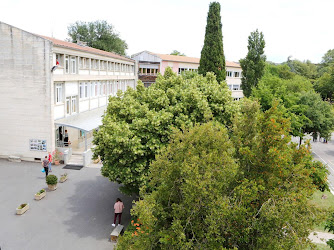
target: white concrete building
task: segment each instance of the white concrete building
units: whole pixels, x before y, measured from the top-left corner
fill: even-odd
[[[0,22],[0,84],[1,88],[0,95],[0,158],[6,158],[16,156],[24,160],[42,160],[48,151],[53,151],[57,148],[65,153],[65,162],[69,159],[73,151],[78,151],[83,157],[85,166],[91,157],[90,143],[92,139],[92,131],[98,128],[101,123],[101,118],[107,105],[109,96],[115,95],[118,90],[125,91],[127,87],[136,88],[138,66],[134,60],[117,54],[103,51],[89,47],[29,33],[4,23]],[[67,139],[71,144],[67,145]]]
[[[144,84],[147,87],[154,83],[158,72],[164,75],[164,72],[167,67],[171,67],[174,72],[180,74],[185,71],[197,71],[199,66],[200,59],[192,57],[171,55],[162,54],[158,54],[147,51],[144,51],[131,56],[138,62],[139,66],[139,78]],[[238,63],[226,61],[226,82],[228,86],[232,92],[232,96],[236,101],[243,97],[243,93],[241,87],[241,77],[242,71],[241,67]]]

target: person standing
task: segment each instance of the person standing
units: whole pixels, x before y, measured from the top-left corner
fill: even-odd
[[[51,168],[52,160],[52,156],[50,152],[48,152],[48,162],[49,160],[48,168],[49,172],[52,172]]]
[[[69,141],[68,134],[67,130],[65,130],[64,143],[65,147],[67,147],[69,143],[68,144]]]
[[[45,172],[47,178],[48,175],[48,164],[49,166],[48,156],[45,156],[44,160],[42,162],[42,167],[43,165]]]
[[[117,217],[118,215],[119,221],[118,225],[121,225],[122,210],[124,209],[124,205],[120,198],[117,198],[116,203],[114,205],[115,214],[114,215],[114,224],[113,222],[112,226],[115,227]]]

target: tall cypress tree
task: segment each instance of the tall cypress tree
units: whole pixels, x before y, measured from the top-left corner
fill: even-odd
[[[204,45],[201,52],[200,65],[198,69],[199,74],[206,75],[207,72],[214,72],[217,78],[218,83],[226,79],[225,63],[225,58],[223,48],[221,15],[220,14],[220,3],[216,2],[210,3],[208,15],[207,20],[206,32],[205,36]]]
[[[266,58],[264,54],[264,50],[265,44],[263,33],[256,30],[255,32],[251,32],[251,34],[248,38],[248,52],[246,58],[240,60],[240,64],[242,68],[242,87],[244,95],[247,97],[251,96],[252,87],[256,87],[259,81],[264,74],[264,70]]]

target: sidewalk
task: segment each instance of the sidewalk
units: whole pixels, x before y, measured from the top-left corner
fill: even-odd
[[[37,250],[42,249],[55,250],[72,249],[70,250],[113,249],[113,244],[109,240],[112,229],[112,222],[114,214],[113,205],[117,197],[123,200],[125,207],[122,218],[122,224],[127,225],[130,220],[130,209],[132,205],[132,197],[124,196],[118,191],[119,185],[111,182],[106,178],[101,176],[100,168],[83,168],[79,170],[68,170],[62,169],[63,165],[57,166],[52,166],[52,173],[59,177],[64,172],[68,172],[68,180],[64,183],[58,183],[58,189],[54,191],[48,191],[45,181],[45,175],[40,171],[42,167],[40,163],[25,162],[15,163],[0,159],[0,216],[1,220],[0,235],[0,245],[2,250]],[[15,210],[18,205],[26,202],[30,204],[30,209],[24,214],[20,216],[15,214]],[[34,201],[34,194],[44,187],[47,192],[46,197],[39,201]]]
[[[322,232],[313,232],[309,235],[308,239],[309,238],[313,243],[326,244],[326,242],[330,239],[334,239],[334,234],[330,233]]]

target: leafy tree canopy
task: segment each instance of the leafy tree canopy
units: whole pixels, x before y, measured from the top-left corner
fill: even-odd
[[[242,69],[242,87],[244,95],[248,98],[251,94],[253,87],[256,87],[264,72],[266,57],[264,54],[265,41],[264,38],[263,33],[257,30],[252,32],[248,38],[248,52],[245,58],[240,60],[240,64]]]
[[[162,148],[167,145],[173,128],[187,128],[199,123],[215,120],[227,126],[231,125],[231,118],[236,109],[226,84],[221,85],[216,81],[215,76],[211,73],[204,77],[200,75],[194,75],[191,79],[177,75],[168,67],[164,76],[159,75],[155,83],[149,88],[145,88],[142,83],[137,84],[137,90],[129,89],[124,93],[119,92],[117,97],[110,98],[110,102],[101,127],[94,137],[94,143],[97,145],[94,150],[95,156],[100,155],[103,161],[102,174],[109,179],[123,184],[122,191],[128,193],[138,193],[140,187],[146,183],[149,165]]]
[[[328,66],[322,76],[315,81],[314,87],[317,92],[320,93],[320,94],[324,101],[325,100],[332,102],[333,102],[334,94],[334,64],[333,62],[333,66]]]
[[[174,55],[183,56],[187,56],[185,54],[180,52],[176,50],[173,50],[170,55]]]
[[[331,130],[333,129],[334,123],[332,107],[327,103],[322,101],[319,95],[314,91],[312,83],[306,78],[294,73],[290,74],[284,70],[287,66],[283,65],[276,66],[267,64],[264,77],[261,79],[257,88],[253,89],[252,97],[258,99],[263,110],[267,110],[271,108],[274,100],[280,100],[286,116],[290,118],[292,126],[291,135],[303,137],[304,133],[316,134],[320,133],[324,137],[328,138]]]
[[[125,56],[125,52],[128,47],[127,43],[119,37],[119,34],[117,33],[112,25],[107,23],[107,21],[102,21],[86,22],[78,21],[68,26],[68,34],[70,38],[70,41],[75,43],[79,40],[87,43],[88,46],[98,49],[110,52],[114,52]]]
[[[310,177],[313,173],[320,173],[325,168],[321,163],[319,168],[312,166],[312,158],[309,145],[303,145],[298,148],[295,144],[290,142],[289,129],[289,121],[285,119],[282,112],[275,106],[265,112],[260,111],[259,106],[256,102],[245,100],[241,102],[241,112],[235,115],[231,137],[225,127],[214,122],[195,126],[187,130],[177,131],[172,135],[169,145],[161,151],[151,165],[148,186],[151,191],[146,193],[147,188],[143,187],[141,191],[142,199],[136,203],[132,213],[138,220],[137,228],[132,232],[127,232],[120,238],[117,249],[225,249],[229,248],[248,249],[306,249],[310,244],[307,238],[314,222],[319,220],[316,208],[307,201],[318,185],[314,178]],[[326,183],[326,170],[324,176],[319,174],[322,184]]]
[[[291,70],[291,72],[298,74],[307,78],[313,82],[318,76],[318,67],[310,61],[308,60],[302,62],[298,60],[290,60],[290,58],[288,58],[288,60],[286,63],[289,67]]]
[[[325,54],[322,59],[321,64],[326,67],[329,66],[333,66],[334,64],[334,49],[329,49],[331,50],[328,50]]]
[[[225,80],[226,76],[225,63],[225,58],[223,48],[223,43],[222,28],[220,10],[220,3],[216,2],[211,2],[209,8],[204,43],[201,53],[200,64],[198,70],[199,74],[205,75],[209,72],[213,72],[216,76],[219,83],[224,80]]]

